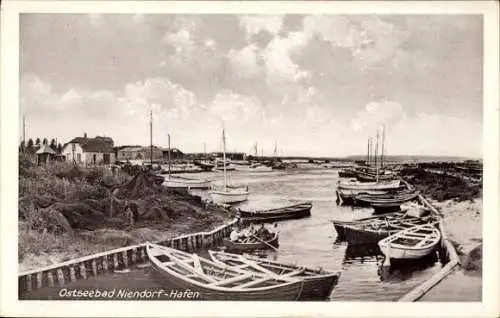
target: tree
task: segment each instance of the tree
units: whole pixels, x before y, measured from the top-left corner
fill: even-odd
[[[38,145],[36,146],[40,145],[40,141],[41,143],[40,138],[37,137],[35,143],[35,145]]]
[[[30,138],[28,141],[27,146],[27,150],[32,150],[33,148],[33,144],[34,146],[33,140]]]
[[[60,153],[61,153],[63,148],[61,144],[59,143],[57,146],[57,152]]]
[[[47,138],[44,138],[43,141],[44,142],[41,144],[46,145],[48,144],[48,142]]]
[[[25,142],[23,141],[22,140],[19,147],[19,151],[24,153],[25,151]]]
[[[56,140],[53,138],[52,137],[50,144],[50,148],[55,151],[57,149]]]

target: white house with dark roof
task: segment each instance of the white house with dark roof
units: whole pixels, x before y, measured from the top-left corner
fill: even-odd
[[[114,144],[112,138],[97,136],[94,138],[88,138],[86,132],[83,137],[77,137],[65,144],[62,151],[62,155],[64,156],[66,161],[82,164],[110,164],[116,162],[115,153],[113,148]]]

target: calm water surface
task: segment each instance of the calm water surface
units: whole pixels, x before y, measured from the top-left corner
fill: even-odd
[[[335,192],[338,175],[336,170],[328,169],[309,169],[305,170],[259,173],[231,172],[229,179],[232,184],[248,184],[250,192],[249,200],[239,206],[245,209],[271,208],[298,200],[309,200],[313,202],[310,218],[279,222],[280,239],[278,252],[268,252],[267,257],[281,261],[334,271],[341,271],[341,277],[331,297],[332,300],[385,301],[394,301],[431,276],[441,268],[441,263],[433,256],[411,266],[383,268],[383,257],[376,246],[349,246],[345,243],[336,241],[336,234],[331,219],[349,220],[369,216],[373,211],[368,208],[357,208],[337,206]],[[161,288],[161,285],[150,276],[150,268],[134,268],[129,273],[111,274],[69,284],[68,287],[119,288]],[[52,289],[46,288],[24,296],[30,299],[52,298],[60,288]],[[223,173],[201,173],[201,177],[220,182],[223,178]],[[207,191],[201,191],[196,193],[206,196]]]

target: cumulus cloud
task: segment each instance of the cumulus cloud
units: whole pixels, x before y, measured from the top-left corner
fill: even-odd
[[[257,75],[261,72],[261,68],[258,64],[258,59],[260,52],[258,47],[254,44],[250,44],[239,50],[234,50],[232,49],[228,52],[227,57],[233,69],[233,73],[234,73],[236,77],[248,78],[253,77]]]
[[[298,82],[305,79],[309,76],[308,72],[301,70],[299,66],[292,59],[293,54],[299,51],[307,45],[307,39],[302,32],[291,32],[285,37],[277,36],[273,38],[266,48],[262,53],[262,55],[265,65],[267,78],[269,82],[276,82],[280,83],[285,82]]]
[[[188,51],[194,48],[194,43],[192,39],[192,36],[190,31],[186,29],[182,29],[174,33],[166,33],[163,39],[164,42],[173,46],[177,52]]]
[[[406,115],[402,107],[399,103],[391,101],[378,101],[376,102],[371,102],[365,106],[365,109],[359,112],[355,118],[351,120],[351,128],[355,130],[370,129],[379,126],[383,124],[393,124],[397,122],[406,116]]]
[[[244,16],[240,18],[240,25],[245,28],[248,37],[255,35],[264,30],[268,32],[273,35],[279,33],[283,26],[283,16],[275,16],[259,15],[257,16]]]
[[[208,107],[210,112],[215,118],[219,118],[225,121],[237,121],[239,122],[252,119],[261,119],[265,116],[265,112],[260,100],[253,96],[250,97],[237,94],[231,91],[226,90],[218,93],[215,97],[213,101]]]

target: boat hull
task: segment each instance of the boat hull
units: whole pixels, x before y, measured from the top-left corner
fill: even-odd
[[[338,283],[340,273],[323,273],[317,270],[306,268],[306,271],[310,273],[306,275],[302,274],[290,276],[295,278],[302,279],[304,282],[301,294],[298,300],[324,300],[329,299],[332,294],[335,287]],[[285,275],[289,271],[296,271],[299,267],[295,265],[288,264],[284,264],[266,259],[260,259],[250,256],[248,259],[255,262],[265,268],[274,272],[279,275],[283,269]],[[212,260],[216,262],[232,266],[232,263],[226,263],[210,253]],[[265,264],[275,265],[278,270],[271,268]]]
[[[419,259],[424,257],[430,254],[435,248],[435,246],[429,247],[424,249],[416,250],[411,250],[394,247],[389,248],[387,245],[379,245],[380,249],[384,255],[388,256],[392,259],[397,259],[401,260],[406,259]]]
[[[218,191],[215,190],[210,192],[210,195],[212,199],[215,203],[222,203],[226,204],[242,202],[247,200],[248,196],[249,193],[245,191],[240,192],[236,192]]]
[[[163,183],[164,186],[170,188],[180,188],[201,189],[208,189],[211,187],[211,183],[209,181],[203,180],[195,180],[180,178],[179,179],[175,178],[170,178],[169,180],[167,177]]]
[[[256,291],[223,291],[212,289],[207,287],[194,285],[159,268],[156,264],[152,264],[153,275],[160,279],[163,285],[171,291],[185,292],[184,291],[198,292],[200,296],[191,300],[219,300],[242,301],[294,301],[299,299],[301,292],[303,282],[298,282],[266,290]],[[182,298],[177,300],[190,300],[188,299]]]
[[[311,215],[312,204],[308,203],[307,204],[297,205],[298,206],[285,207],[281,209],[272,210],[264,211],[239,211],[240,216],[243,222],[248,223],[270,223],[284,220],[293,219],[297,219],[307,217]]]
[[[388,181],[380,182],[371,182],[367,183],[353,182],[340,182],[338,187],[339,189],[355,191],[370,190],[392,190],[396,189],[400,187],[400,181],[398,180],[393,180],[395,181],[386,182]]]
[[[223,244],[227,251],[239,253],[247,252],[255,250],[264,250],[271,249],[271,246],[275,247],[279,247],[279,236],[275,235],[273,239],[270,240],[265,243],[264,242],[248,243],[243,243],[233,242],[228,239],[224,239]]]

